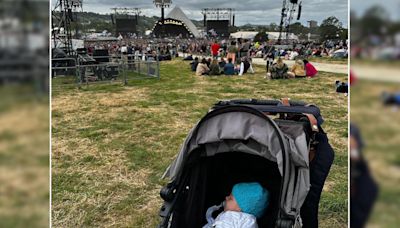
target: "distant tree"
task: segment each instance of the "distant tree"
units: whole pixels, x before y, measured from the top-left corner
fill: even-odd
[[[363,16],[360,21],[360,24],[363,37],[364,36],[373,34],[374,35],[383,35],[388,27],[386,25],[389,20],[389,13],[381,6],[376,5],[368,9]]]
[[[275,23],[271,23],[269,26],[269,30],[272,31],[279,31],[279,26]]]
[[[263,42],[268,41],[268,35],[266,34],[266,30],[263,30],[256,34],[255,38],[254,36],[254,41],[257,42]]]
[[[330,39],[339,39],[342,32],[343,29],[342,24],[339,20],[339,19],[334,16],[330,16],[324,20],[319,28],[319,31],[321,39],[325,40]]]
[[[309,29],[301,24],[300,22],[296,22],[296,23],[290,25],[290,32],[295,34],[298,35],[307,34],[309,31]]]

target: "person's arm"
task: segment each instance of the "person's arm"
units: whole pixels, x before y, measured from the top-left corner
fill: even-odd
[[[239,76],[243,75],[244,69],[244,63],[242,62],[241,61],[240,68]]]

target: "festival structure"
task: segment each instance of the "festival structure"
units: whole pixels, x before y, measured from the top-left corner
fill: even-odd
[[[193,23],[177,5],[166,17],[163,22],[161,18],[159,21],[157,21],[152,30],[154,36],[159,37],[176,37],[180,36],[186,38],[192,37],[196,38],[200,37],[200,34],[196,27]]]

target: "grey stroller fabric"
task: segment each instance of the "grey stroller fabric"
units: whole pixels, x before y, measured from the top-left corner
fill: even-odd
[[[211,111],[210,113],[191,130],[174,162],[169,166],[164,174],[164,177],[169,177],[172,181],[179,180],[181,174],[186,160],[202,146],[206,150],[200,155],[210,157],[220,153],[241,152],[259,156],[277,163],[279,171],[282,177],[283,184],[281,190],[280,204],[281,218],[289,218],[297,223],[295,226],[301,226],[300,209],[306,197],[310,187],[309,172],[309,146],[304,132],[301,126],[296,125],[280,126],[267,116],[255,109],[248,107],[242,107],[236,110],[231,108],[225,112],[221,112],[221,109]],[[217,110],[218,114],[212,115]]]

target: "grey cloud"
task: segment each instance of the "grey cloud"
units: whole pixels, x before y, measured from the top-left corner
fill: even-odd
[[[236,24],[240,25],[248,23],[257,24],[262,24],[279,23],[280,19],[280,13],[282,5],[282,1],[270,0],[254,0],[250,1],[238,0],[221,0],[217,1],[213,0],[173,0],[172,7],[176,6],[180,6],[190,19],[202,20],[201,9],[205,8],[221,7],[226,8],[234,8],[236,16]],[[316,20],[321,23],[323,19],[333,15],[339,18],[340,21],[345,25],[347,25],[347,10],[348,4],[347,0],[302,0],[303,4],[302,17],[300,21],[304,24],[309,20]],[[141,8],[144,14],[148,16],[160,16],[160,10],[154,7],[152,0],[111,0],[84,0],[84,10],[89,11],[105,13],[111,13],[110,7],[134,7]],[[169,9],[165,10],[168,14]]]

